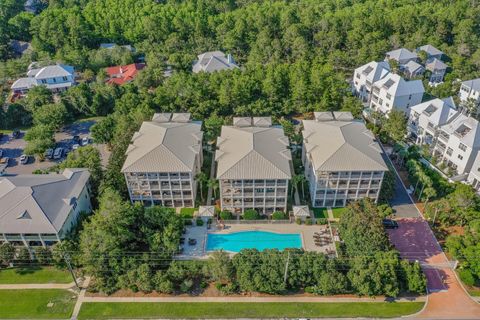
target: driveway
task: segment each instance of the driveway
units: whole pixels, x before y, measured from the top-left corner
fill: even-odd
[[[418,211],[416,207],[411,200],[409,195],[406,190],[398,174],[395,174],[395,191],[394,198],[389,203],[396,212],[396,217],[401,218],[416,218],[420,217],[420,213]]]
[[[397,182],[395,196],[392,206],[397,210],[397,220],[399,224],[399,228],[395,230],[388,230],[390,240],[402,257],[411,261],[419,261],[427,278],[428,300],[425,309],[414,317],[420,318],[439,319],[480,319],[480,306],[466,292],[457,278],[450,263],[442,250],[428,224],[423,218],[406,191],[397,174]]]

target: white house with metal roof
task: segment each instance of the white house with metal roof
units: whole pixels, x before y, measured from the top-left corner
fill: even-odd
[[[443,82],[443,81],[446,71],[448,67],[445,63],[440,60],[436,58],[432,58],[428,60],[427,59],[425,66],[426,70],[428,70],[431,72],[429,80],[430,83],[438,83]]]
[[[413,60],[412,60],[408,62],[408,63],[404,65],[403,70],[404,73],[407,78],[411,79],[417,77],[422,76],[425,71],[425,69],[422,65],[417,62]]]
[[[399,49],[393,50],[386,53],[385,60],[386,61],[393,60],[397,61],[401,69],[404,65],[405,65],[410,61],[415,61],[418,59],[418,55],[415,53],[405,48],[401,48]]]
[[[378,142],[362,121],[355,120],[350,112],[314,112],[315,120],[303,120],[303,149],[302,158],[305,170],[305,176],[309,182],[312,207],[343,207],[349,202],[367,197],[377,201],[385,171],[389,170],[384,158],[384,154]]]
[[[459,92],[460,104],[464,105],[471,102],[478,106],[480,105],[480,78],[476,78],[478,79],[475,79],[464,81],[461,84]]]
[[[455,103],[452,97],[442,99],[436,98],[414,106],[411,108],[407,127],[410,134],[415,139],[417,144],[425,144],[432,145],[438,134],[438,128],[451,121],[458,113]]]
[[[458,113],[451,118],[449,122],[439,127],[436,142],[433,149],[433,155],[437,157],[450,168],[456,171],[457,175],[466,177],[470,171],[474,161],[480,148],[480,127],[477,120],[462,113]]]
[[[74,85],[75,85],[75,76],[74,67],[61,64],[57,64],[38,68],[32,68],[27,73],[27,77],[20,78],[13,83],[11,88],[14,94],[20,95],[24,95],[32,88],[36,86],[42,85],[53,92],[60,92],[65,90]]]
[[[425,91],[423,84],[421,80],[415,80],[407,81],[397,74],[389,73],[383,78],[377,81],[373,84],[372,93],[370,104],[371,108],[384,114],[388,114],[393,108],[401,111],[408,115],[410,107],[421,102]]]
[[[217,141],[217,150],[215,156],[217,167],[216,177],[219,181],[221,205],[222,210],[228,210],[235,214],[240,214],[249,209],[254,209],[263,214],[270,214],[276,211],[286,212],[287,207],[288,183],[292,176],[291,154],[288,148],[290,140],[285,136],[282,126],[272,126],[270,117],[246,117],[242,118],[234,118],[234,126],[222,126],[221,135]]]
[[[131,142],[126,152],[127,157],[121,170],[125,177],[131,201],[140,202],[147,206],[154,205],[160,205],[168,207],[194,207],[197,185],[195,176],[201,169],[203,159],[202,154],[202,141],[203,133],[201,129],[202,123],[198,121],[191,121],[189,113],[158,113],[153,116],[152,121],[143,122],[138,132],[133,135]]]
[[[80,212],[91,212],[89,179],[90,175],[87,169],[65,169],[62,174],[32,175],[21,175],[4,177],[0,177],[0,243],[8,242],[14,245],[31,247],[40,246],[49,246],[61,240],[76,225]]]
[[[372,61],[368,63],[355,69],[354,74],[353,83],[354,93],[364,102],[369,102],[371,95],[373,83],[379,80],[384,78],[390,71],[390,65],[385,61],[380,62]]]
[[[205,72],[209,73],[217,71],[225,70],[229,70],[238,68],[231,54],[226,55],[220,51],[213,51],[207,52],[198,55],[198,60],[194,62],[192,70],[193,73]]]

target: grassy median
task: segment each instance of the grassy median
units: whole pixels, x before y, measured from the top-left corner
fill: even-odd
[[[0,290],[0,319],[67,319],[71,316],[76,300],[76,296],[72,293],[66,290]]]
[[[4,269],[0,270],[0,284],[35,284],[58,283],[69,283],[73,281],[73,280],[69,272],[64,270],[60,270],[52,267],[29,267],[19,267]]]
[[[397,317],[418,312],[423,306],[424,302],[405,302],[399,303],[365,302],[363,303],[84,303],[80,312],[79,319],[159,318],[286,318],[339,317],[373,317],[380,318]]]

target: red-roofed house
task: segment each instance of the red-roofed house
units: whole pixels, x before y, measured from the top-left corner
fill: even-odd
[[[132,64],[123,66],[116,66],[110,67],[105,69],[108,76],[108,80],[106,82],[109,84],[114,84],[121,85],[133,81],[139,71],[145,67],[145,63],[136,63]]]

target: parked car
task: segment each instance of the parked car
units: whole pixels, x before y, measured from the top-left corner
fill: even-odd
[[[21,134],[19,130],[13,130],[12,135],[12,137],[16,139],[20,137],[20,133]]]
[[[4,165],[8,166],[9,162],[9,158],[7,157],[2,157],[4,158],[0,158],[0,164],[4,164]]]
[[[60,159],[62,158],[64,153],[64,149],[60,147],[58,148],[56,148],[53,155],[53,159],[58,160],[56,159]]]
[[[47,149],[44,154],[45,158],[52,159],[54,151],[54,150],[50,148],[51,149]]]
[[[4,150],[0,149],[0,158],[4,157],[3,156],[3,151]]]
[[[72,142],[73,144],[77,144],[79,143],[81,139],[80,140],[80,136],[76,135],[72,137]]]
[[[72,146],[72,150],[76,150],[81,146],[79,144],[75,144]]]
[[[383,223],[384,228],[389,229],[396,229],[400,226],[398,224],[395,220],[389,219],[383,219],[382,223]]]
[[[89,137],[84,137],[83,139],[82,137],[81,144],[80,142],[81,146],[85,146],[85,145],[89,144],[90,140]]]
[[[24,154],[23,153],[20,157],[20,163],[24,165],[28,163],[29,161],[29,156]]]

